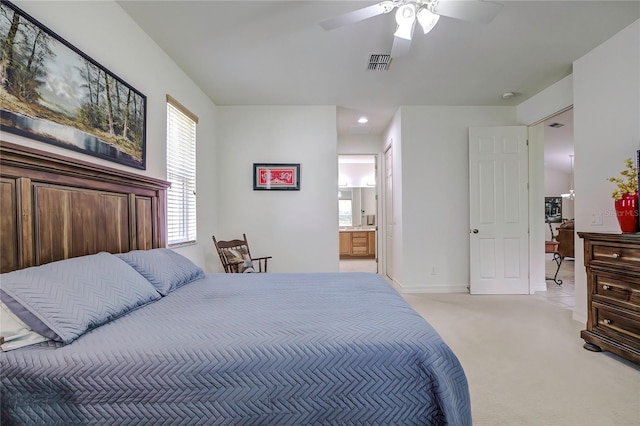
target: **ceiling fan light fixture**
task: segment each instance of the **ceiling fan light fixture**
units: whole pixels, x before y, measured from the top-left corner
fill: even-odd
[[[425,34],[429,33],[435,26],[438,23],[440,16],[432,12],[425,7],[424,7],[419,10],[417,15],[417,19],[419,23],[423,29],[424,33]]]
[[[569,155],[570,159],[571,166],[570,183],[570,188],[569,193],[565,193],[561,194],[562,199],[563,198],[567,198],[570,200],[575,200],[574,181],[574,165],[573,161],[574,159],[574,155]]]
[[[399,7],[396,12],[396,20],[398,27],[394,35],[394,36],[402,38],[407,40],[411,40],[416,18],[416,7],[412,4],[405,4]]]

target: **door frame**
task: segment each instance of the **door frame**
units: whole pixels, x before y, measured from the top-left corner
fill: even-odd
[[[551,118],[574,108],[573,102],[528,125],[529,135],[529,181],[530,189],[529,193],[530,215],[530,294],[540,291],[547,291],[545,272],[545,266],[546,260],[544,246],[547,224],[542,220],[538,220],[544,210],[545,184],[544,149],[544,123]]]

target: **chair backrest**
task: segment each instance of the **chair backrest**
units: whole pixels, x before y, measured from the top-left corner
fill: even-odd
[[[242,273],[248,268],[252,268],[252,260],[246,235],[243,232],[243,240],[237,239],[222,241],[216,240],[215,236],[212,236],[214,244],[218,253],[226,273]]]

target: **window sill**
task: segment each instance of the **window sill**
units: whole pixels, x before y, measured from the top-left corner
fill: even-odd
[[[171,248],[172,249],[176,248],[180,248],[188,246],[197,245],[197,241],[186,241],[188,242],[184,242],[172,244],[168,244],[167,248]]]

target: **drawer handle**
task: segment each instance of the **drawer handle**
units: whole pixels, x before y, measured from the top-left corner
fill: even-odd
[[[603,319],[603,324],[611,324],[612,321],[609,319]]]
[[[620,258],[622,257],[621,254],[617,253],[613,253],[612,256],[614,258]]]
[[[612,287],[608,285],[604,285],[602,286],[603,290],[610,290],[611,288]]]

